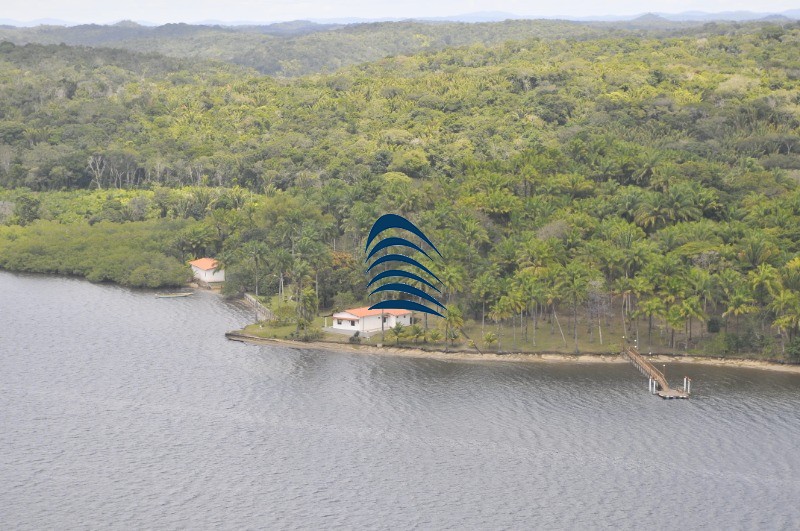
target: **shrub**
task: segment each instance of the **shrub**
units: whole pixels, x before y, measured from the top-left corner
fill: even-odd
[[[315,341],[321,339],[323,334],[321,328],[304,328],[297,332],[292,332],[289,337],[290,339],[294,339],[305,342]]]
[[[796,337],[786,345],[786,352],[787,356],[791,361],[796,362],[800,362],[800,337]]]

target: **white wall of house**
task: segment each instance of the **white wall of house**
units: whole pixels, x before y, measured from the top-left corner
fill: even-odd
[[[362,330],[367,332],[381,329],[381,315],[373,315],[371,316],[367,316],[361,319]]]
[[[353,315],[345,313],[334,314],[333,319],[332,327],[336,329],[346,330],[354,332],[357,331],[362,331],[360,327],[359,318]]]
[[[212,269],[208,270],[203,270],[192,265],[193,274],[196,279],[206,282],[210,283],[215,282],[225,282],[225,274],[223,270],[216,271]]]
[[[381,315],[370,315],[360,318],[346,312],[341,312],[333,315],[332,320],[332,327],[336,329],[351,331],[370,332],[381,330]],[[411,313],[400,316],[395,316],[385,312],[384,317],[387,320],[383,328],[387,330],[393,327],[398,323],[407,326],[411,324]]]
[[[411,322],[411,314],[407,314],[399,316],[388,315],[387,328],[395,327],[398,323],[404,326],[410,326]]]

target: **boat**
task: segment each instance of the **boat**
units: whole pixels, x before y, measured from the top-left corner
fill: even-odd
[[[184,297],[188,296],[193,295],[193,292],[175,292],[173,293],[159,293],[155,294],[156,298],[173,298]]]

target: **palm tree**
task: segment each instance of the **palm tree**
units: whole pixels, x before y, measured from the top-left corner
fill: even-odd
[[[785,264],[785,265],[781,270],[781,280],[782,284],[785,288],[797,291],[800,291],[800,257],[796,257]]]
[[[729,299],[740,286],[746,283],[745,279],[741,273],[731,268],[726,268],[712,276],[715,287],[714,290],[718,300],[723,299]]]
[[[483,339],[484,343],[487,347],[491,347],[492,345],[498,341],[498,337],[495,333],[491,332],[484,334]]]
[[[705,315],[702,309],[702,305],[699,297],[695,295],[690,297],[684,298],[679,306],[679,312],[687,321],[687,340],[686,347],[688,350],[688,343],[692,338],[692,319],[697,319],[702,323],[705,319]]]
[[[665,224],[669,219],[669,214],[670,206],[664,194],[656,192],[649,192],[638,205],[634,214],[634,221],[644,229],[654,231]]]
[[[737,333],[739,330],[739,319],[741,315],[757,312],[758,308],[754,305],[755,301],[751,296],[744,288],[739,288],[728,299],[726,311],[721,315],[725,318],[731,315],[735,316],[736,320],[736,325]]]
[[[538,321],[538,306],[544,300],[545,292],[545,288],[543,280],[539,271],[532,267],[518,271],[514,281],[522,293],[525,301],[525,305],[528,310],[529,316],[532,310],[533,320],[532,343],[536,347],[536,333]],[[525,330],[525,340],[527,340],[527,321],[526,319]]]
[[[760,265],[766,263],[777,251],[774,245],[760,237],[752,236],[744,240],[740,245],[741,249],[739,253],[739,258],[745,268],[756,268]]]
[[[696,192],[688,185],[679,183],[669,188],[665,194],[665,199],[668,206],[666,211],[667,219],[672,222],[679,221],[688,221],[700,219],[702,216],[702,211],[698,206],[696,200]]]
[[[455,340],[459,337],[459,333],[463,327],[464,323],[463,314],[458,306],[453,307],[448,309],[447,314],[444,321],[445,325],[445,335],[447,340],[449,340],[452,346]]]
[[[676,329],[685,325],[686,319],[681,312],[680,306],[674,304],[668,311],[666,315],[666,319],[671,329],[670,348],[675,348],[675,343],[674,338]]]
[[[564,299],[570,301],[573,312],[573,331],[575,346],[575,352],[579,353],[578,340],[577,324],[578,316],[578,305],[586,299],[590,280],[592,276],[592,272],[585,266],[579,262],[571,262],[567,267],[562,269],[558,286],[562,294]]]
[[[423,328],[417,324],[413,324],[408,330],[408,335],[412,340],[416,344],[420,338],[424,337],[425,332]]]
[[[489,242],[488,234],[482,223],[472,216],[464,215],[458,217],[460,224],[460,231],[462,235],[463,241],[467,243],[468,247],[467,258],[467,270],[471,269],[473,258],[479,254],[478,248],[483,245]]]
[[[766,308],[769,300],[774,298],[775,294],[780,290],[781,286],[780,277],[777,270],[773,266],[763,263],[748,273],[748,281],[758,304],[762,331],[765,329]]]
[[[511,315],[509,310],[506,305],[507,300],[502,297],[494,303],[490,309],[489,316],[495,323],[497,327],[497,349],[499,353],[501,349],[501,341],[502,337],[500,323],[504,319],[505,319]]]
[[[405,328],[402,324],[398,322],[395,326],[389,329],[389,333],[394,337],[396,341],[396,345],[399,345],[399,340],[406,334]]]
[[[439,330],[437,329],[431,329],[426,331],[426,337],[423,339],[427,342],[429,340],[435,343],[441,339],[441,334]]]
[[[473,283],[472,288],[472,293],[481,303],[481,334],[483,335],[485,332],[486,303],[492,300],[497,289],[496,273],[493,271],[487,271],[478,276]]]
[[[515,316],[521,313],[525,307],[525,301],[521,290],[512,288],[505,296],[501,297],[500,303],[507,313],[512,319],[513,348],[516,348],[516,337]]]
[[[800,324],[800,293],[789,289],[780,289],[775,295],[770,305],[770,309],[775,313],[776,317],[772,324],[780,330],[782,345],[782,352],[785,352],[785,344],[784,335],[788,334],[790,340],[793,338]]]
[[[259,297],[259,287],[260,281],[259,274],[262,268],[262,265],[269,251],[268,247],[265,243],[257,241],[248,241],[241,248],[241,255],[252,261],[255,275],[255,296]]]
[[[549,275],[548,284],[546,285],[545,296],[545,300],[547,305],[550,309],[553,319],[550,327],[552,336],[553,330],[552,324],[553,320],[557,324],[565,347],[567,346],[567,344],[564,333],[557,316],[556,309],[557,303],[562,299],[557,284],[557,279],[556,274],[551,271]]]
[[[648,317],[648,347],[652,344],[651,340],[652,336],[653,320],[654,317],[664,317],[666,313],[666,306],[662,298],[657,295],[639,303],[639,312]]]
[[[454,294],[460,291],[463,286],[464,280],[464,269],[457,265],[446,265],[440,270],[438,275],[443,284],[447,294],[447,305],[449,305]]]
[[[626,277],[621,277],[616,280],[613,287],[614,291],[621,296],[621,314],[623,329],[623,336],[628,337],[627,326],[628,315],[631,313],[631,296],[633,292],[633,279]]]
[[[688,278],[690,285],[690,292],[702,298],[703,304],[703,311],[705,314],[708,310],[708,305],[709,299],[714,303],[714,288],[712,276],[708,271],[693,266],[689,271]]]
[[[277,248],[270,254],[268,261],[270,265],[277,273],[279,281],[278,290],[279,297],[282,303],[284,302],[285,298],[284,287],[286,274],[290,271],[292,263],[292,255],[286,250],[281,248]]]
[[[650,178],[656,173],[663,157],[662,151],[655,149],[648,149],[637,157],[638,166],[632,175],[632,179],[638,186],[646,186],[649,182]]]

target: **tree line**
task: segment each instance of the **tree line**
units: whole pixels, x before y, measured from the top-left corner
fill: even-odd
[[[381,213],[394,212],[410,217],[436,242],[445,258],[434,266],[456,326],[459,318],[480,323],[481,338],[500,348],[518,334],[533,346],[542,327],[550,328],[568,349],[590,334],[599,341],[612,321],[643,342],[727,352],[758,352],[787,359],[800,349],[799,220],[800,60],[794,51],[800,32],[794,25],[751,25],[723,34],[644,38],[627,35],[570,40],[529,40],[440,50],[350,67],[331,74],[281,81],[209,63],[179,64],[151,76],[147,55],[116,63],[102,51],[69,47],[1,46],[0,97],[0,215],[8,225],[0,233],[1,266],[19,270],[57,253],[56,247],[35,245],[36,238],[55,239],[59,226],[79,227],[89,235],[115,227],[159,234],[159,227],[171,227],[153,250],[178,263],[208,253],[226,265],[228,289],[280,293],[296,301],[305,321],[319,310],[366,302],[362,244],[371,224]],[[75,245],[98,247],[90,236]]]

